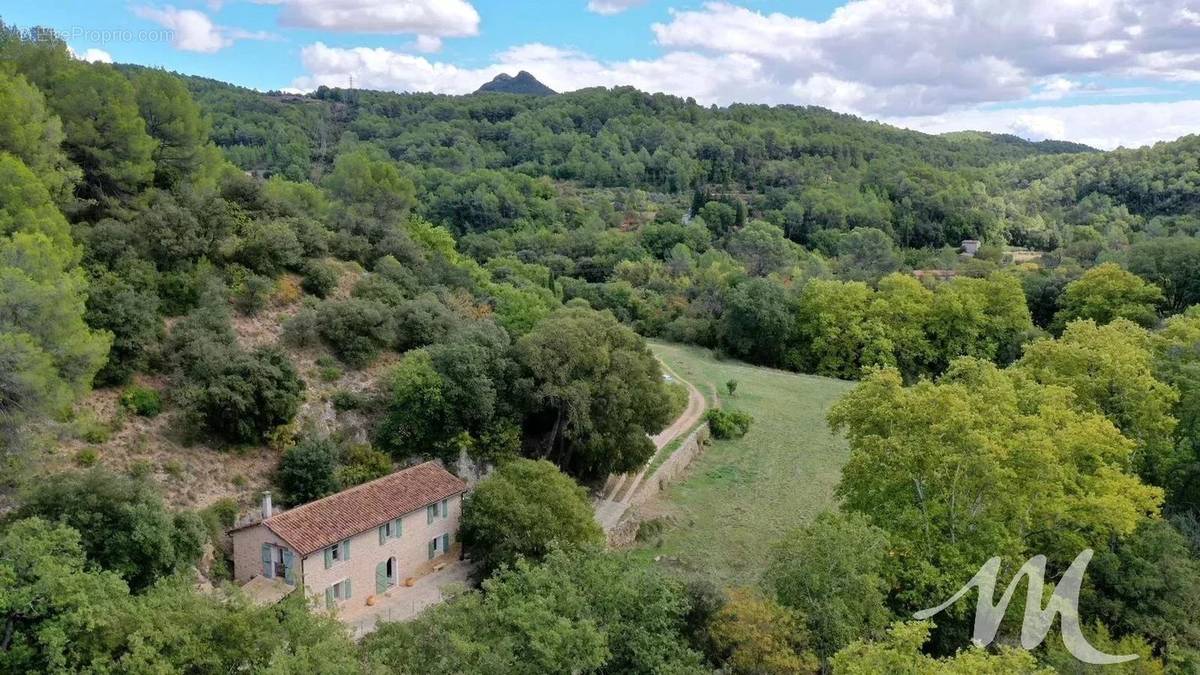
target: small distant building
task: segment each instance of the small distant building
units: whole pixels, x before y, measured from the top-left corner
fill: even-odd
[[[982,244],[979,240],[968,239],[961,242],[962,253],[969,257],[974,257]]]
[[[314,607],[338,611],[340,618],[351,619],[368,605],[368,598],[389,595],[456,558],[460,550],[457,535],[466,483],[435,462],[426,462],[286,511],[274,511],[269,493],[264,494],[260,519],[231,529],[235,581],[269,601],[286,595],[289,589],[302,588]]]

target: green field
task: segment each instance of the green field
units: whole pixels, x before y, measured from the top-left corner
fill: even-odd
[[[835,505],[833,491],[849,452],[844,438],[831,432],[824,419],[830,407],[854,383],[752,366],[734,360],[719,360],[707,349],[651,341],[651,349],[683,378],[691,381],[709,400],[718,395],[723,406],[746,410],[756,418],[750,432],[741,440],[715,441],[696,459],[684,480],[668,488],[657,505],[650,505],[649,512],[663,511],[671,515],[663,532],[642,544],[641,553],[648,556],[663,556],[663,562],[685,575],[705,577],[725,586],[756,583],[767,562],[770,545],[784,532],[809,521],[814,515]],[[735,397],[727,396],[724,383],[732,378],[739,382]]]

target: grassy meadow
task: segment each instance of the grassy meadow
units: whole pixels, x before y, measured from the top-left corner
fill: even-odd
[[[704,577],[724,586],[754,584],[767,564],[770,546],[779,536],[834,505],[833,491],[849,452],[844,438],[831,432],[824,419],[830,407],[854,383],[754,366],[732,360],[720,360],[707,349],[652,341],[651,349],[681,377],[695,384],[711,403],[718,397],[722,406],[749,411],[756,419],[749,433],[741,440],[715,441],[695,460],[686,475],[643,510],[648,517],[663,516],[662,532],[645,537],[638,555],[662,556],[662,562],[684,575]],[[734,397],[727,394],[726,383],[730,378],[739,382]]]

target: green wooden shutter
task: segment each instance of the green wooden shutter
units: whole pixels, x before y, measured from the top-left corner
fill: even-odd
[[[428,548],[428,558],[433,559],[436,554],[436,549],[437,543],[436,539],[429,541]]]
[[[351,583],[350,579],[348,579],[343,582],[344,586],[344,590],[343,599],[349,600],[352,596]]]
[[[261,558],[263,566],[263,576],[267,578],[273,578],[272,551],[271,544],[263,543],[262,546]]]
[[[443,518],[448,517],[448,500],[441,500],[441,515]]]
[[[294,555],[292,549],[285,549],[283,552],[283,560],[285,572],[285,582],[290,585],[295,585],[294,560]]]
[[[387,537],[386,530],[385,526],[382,525],[378,527],[378,537],[380,545],[385,545]]]
[[[432,524],[433,522],[437,507],[435,505],[431,505],[427,507],[427,524]]]
[[[342,550],[342,561],[350,561],[350,540],[348,539],[341,542]]]
[[[445,554],[449,552],[450,546],[450,536],[448,533],[442,535],[442,553]]]
[[[381,594],[387,591],[388,587],[388,580],[386,568],[388,563],[385,561],[380,563],[376,567],[375,577],[376,585],[376,594]]]
[[[332,585],[325,590],[325,601],[327,609],[334,609],[334,590]]]
[[[325,569],[331,568],[333,563],[332,551],[332,547],[326,547],[323,552],[324,554],[324,565]]]
[[[402,530],[402,518],[397,518],[394,522],[393,529],[394,527],[394,536],[397,538],[401,537],[403,533]]]

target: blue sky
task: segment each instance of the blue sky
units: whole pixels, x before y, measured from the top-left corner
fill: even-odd
[[[3,2],[0,17],[20,27],[39,25],[58,30],[80,57],[157,66],[261,89],[309,90],[321,84],[394,90],[468,93],[497,73],[528,69],[556,90],[627,84],[719,104],[739,102],[814,104],[931,132],[977,127],[1035,138],[1066,138],[1104,147],[1141,145],[1200,131],[1200,0],[822,0],[748,0],[724,2],[689,0],[194,0],[154,1],[62,0],[55,2]]]

